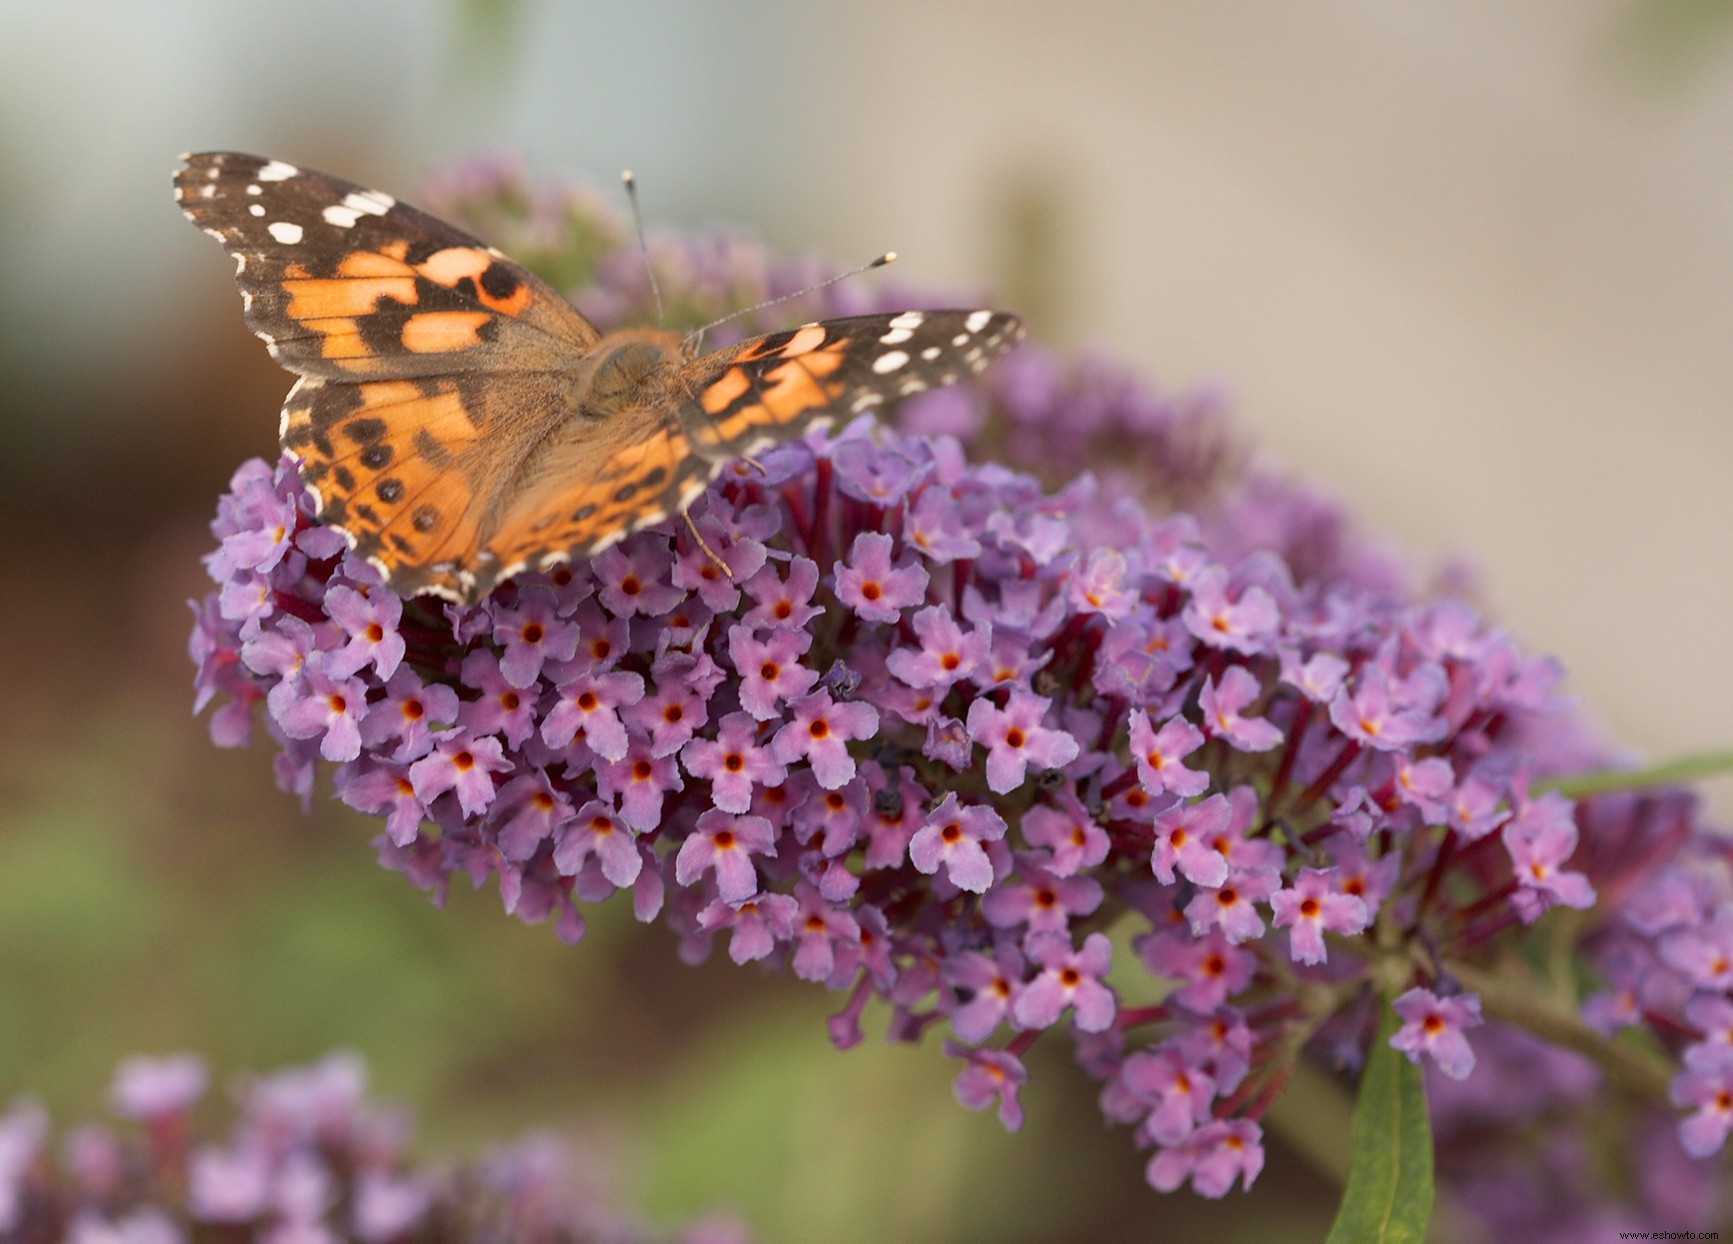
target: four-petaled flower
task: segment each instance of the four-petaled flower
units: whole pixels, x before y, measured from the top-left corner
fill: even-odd
[[[1028,768],[1061,769],[1079,756],[1080,744],[1070,734],[1041,725],[1052,701],[1019,689],[1012,690],[1005,708],[998,708],[989,698],[979,698],[971,705],[966,723],[970,739],[988,748],[986,775],[989,790],[1003,795],[1023,784]]]

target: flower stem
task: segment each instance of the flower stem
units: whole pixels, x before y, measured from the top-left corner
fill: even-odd
[[[1465,987],[1480,995],[1487,1017],[1511,1023],[1553,1044],[1576,1051],[1600,1067],[1611,1084],[1650,1101],[1667,1101],[1669,1070],[1663,1060],[1625,1044],[1613,1042],[1554,1001],[1532,979],[1512,979],[1508,972],[1492,973],[1457,961],[1446,962],[1445,969]]]
[[[1574,799],[1659,785],[1678,784],[1733,773],[1733,749],[1685,756],[1644,769],[1621,771],[1599,771],[1553,778],[1534,783],[1533,790],[1537,793],[1554,791]]]

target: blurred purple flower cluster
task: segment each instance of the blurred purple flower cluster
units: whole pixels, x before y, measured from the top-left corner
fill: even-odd
[[[961,1101],[1019,1126],[1026,1051],[1046,1031],[1068,1032],[1111,1120],[1133,1126],[1152,1186],[1220,1195],[1262,1167],[1261,1119],[1304,1050],[1355,1063],[1375,1028],[1375,986],[1401,978],[1399,1048],[1456,1078],[1497,1081],[1504,1042],[1481,1042],[1481,1002],[1456,977],[1500,958],[1545,911],[1603,904],[1583,945],[1611,991],[1590,1001],[1584,1024],[1635,1024],[1686,1065],[1673,1084],[1686,1151],[1709,1154],[1733,1125],[1733,912],[1725,856],[1679,794],[1571,801],[1536,784],[1606,760],[1554,690],[1559,675],[1460,603],[1412,600],[1392,561],[1355,535],[1337,508],[1238,459],[1212,402],[1162,400],[1102,364],[1067,365],[1026,348],[967,392],[933,395],[887,417],[935,434],[852,428],[788,445],[726,471],[692,512],[725,575],[678,523],[639,532],[587,564],[521,577],[471,608],[395,597],[311,513],[291,464],[246,463],[218,508],[212,594],[195,608],[199,705],[226,693],[211,722],[218,743],[241,744],[262,699],[284,788],[307,798],[322,760],[346,804],[385,819],[380,859],[437,895],[453,876],[498,880],[507,910],[580,937],[580,906],[628,890],[638,918],[668,923],[695,962],[719,939],[735,961],[767,960],[844,994],[831,1038],[856,1043],[869,999],[887,1002],[894,1039],[946,1026]],[[744,244],[703,240],[653,246],[672,305],[737,304],[795,281]],[[640,269],[623,259],[610,226],[572,227],[572,199],[501,218],[546,245],[589,237],[577,302],[602,320],[643,306]],[[1137,444],[1165,444],[1155,498],[1191,497],[1197,510],[1155,516],[1138,501]],[[1057,490],[973,454],[996,443],[1070,476]],[[1511,1162],[1504,1175],[1546,1201],[1545,1170]],[[509,204],[496,176],[452,194]],[[862,310],[833,290],[807,314]],[[1106,481],[1073,469],[1107,461]]]
[[[206,1068],[193,1056],[130,1059],[118,1069],[111,1092],[112,1109],[124,1124],[88,1123],[64,1132],[54,1145],[46,1112],[26,1099],[0,1114],[0,1238],[11,1244],[179,1244],[191,1240],[255,1240],[278,1244],[327,1244],[507,1240],[567,1244],[745,1244],[744,1231],[719,1219],[654,1233],[598,1200],[572,1155],[552,1137],[532,1137],[464,1164],[414,1165],[407,1156],[410,1127],[405,1115],[366,1102],[364,1069],[353,1056],[333,1055],[311,1066],[258,1077],[237,1092],[235,1117],[226,1135],[201,1132],[193,1110],[207,1088]]]

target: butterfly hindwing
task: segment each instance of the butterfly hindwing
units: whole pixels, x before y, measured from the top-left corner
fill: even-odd
[[[680,407],[695,453],[720,464],[799,436],[814,424],[842,421],[897,399],[950,383],[977,372],[1023,335],[1019,318],[999,311],[919,311],[832,319],[746,341],[698,358],[687,366],[680,387],[690,396]]]

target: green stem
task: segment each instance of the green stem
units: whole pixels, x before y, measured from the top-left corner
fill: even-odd
[[[1624,771],[1601,771],[1553,778],[1535,783],[1532,789],[1537,793],[1555,791],[1573,799],[1660,785],[1675,785],[1733,773],[1733,751],[1719,751],[1686,756],[1644,769]]]
[[[1461,963],[1447,962],[1445,970],[1481,998],[1486,1017],[1514,1024],[1550,1043],[1576,1051],[1596,1064],[1606,1075],[1609,1083],[1642,1098],[1665,1104],[1672,1070],[1664,1059],[1628,1045],[1613,1042],[1549,999],[1546,990],[1527,974],[1509,971],[1513,964],[1496,974]]]

